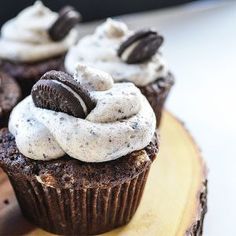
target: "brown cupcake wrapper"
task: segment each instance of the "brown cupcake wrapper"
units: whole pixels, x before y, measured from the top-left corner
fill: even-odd
[[[60,189],[47,186],[36,179],[28,180],[27,177],[23,178],[19,178],[15,176],[9,176],[9,178],[13,187],[23,214],[27,219],[36,225],[48,231],[56,234],[71,235],[91,235],[103,233],[115,228],[123,225],[129,222],[133,216],[140,202],[146,182],[150,168],[150,164],[137,176],[116,186],[105,188],[91,188],[69,189]]]
[[[139,87],[144,96],[146,97],[153,109],[155,113],[156,117],[156,126],[159,127],[161,122],[162,111],[164,107],[165,102],[174,83],[174,78],[172,74],[170,72],[168,76],[168,77],[163,80],[167,80],[165,81],[161,81],[161,83],[163,82],[165,86],[161,87],[159,86],[159,82],[158,80],[155,82],[143,87]]]

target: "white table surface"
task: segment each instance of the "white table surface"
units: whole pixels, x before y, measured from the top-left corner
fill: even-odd
[[[132,27],[137,28],[147,26],[154,26],[164,35],[166,40],[162,51],[167,59],[172,70],[176,76],[177,81],[167,103],[167,108],[183,120],[201,148],[204,157],[208,165],[209,171],[209,178],[208,212],[205,219],[204,230],[204,235],[211,236],[236,236],[236,190],[236,113],[235,109],[236,97],[236,1],[204,1],[173,8],[119,17]],[[81,35],[91,32],[99,22],[84,24],[81,28]]]

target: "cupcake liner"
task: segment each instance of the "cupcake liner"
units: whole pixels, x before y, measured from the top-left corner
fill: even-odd
[[[174,83],[174,78],[172,74],[170,72],[167,77],[167,78],[157,80],[155,82],[143,87],[139,87],[139,88],[143,94],[148,100],[152,107],[155,113],[156,117],[156,126],[158,127],[160,126],[162,111],[164,107],[164,105],[170,91],[170,90]]]
[[[103,233],[115,228],[123,225],[129,222],[133,216],[140,202],[151,165],[149,165],[140,173],[135,177],[120,184],[111,187],[103,188],[92,188],[64,189],[56,188],[46,185],[37,177],[32,179],[28,179],[27,176],[20,176],[12,174],[9,177],[11,183],[13,187],[23,214],[27,219],[36,225],[48,231],[56,234],[71,235],[91,235]]]

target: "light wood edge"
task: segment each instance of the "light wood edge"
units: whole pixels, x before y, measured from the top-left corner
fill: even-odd
[[[188,210],[190,213],[190,207],[186,207],[184,213],[183,214],[183,218],[181,221],[180,226],[177,232],[177,235],[183,236],[183,232],[186,236],[198,236],[202,235],[203,231],[203,223],[205,215],[207,211],[207,185],[208,179],[207,181],[208,170],[207,166],[203,158],[201,153],[202,153],[200,149],[196,143],[192,135],[191,135],[184,122],[168,111],[165,111],[165,115],[169,116],[171,119],[175,120],[176,124],[182,129],[191,141],[192,145],[195,150],[196,153],[198,153],[197,158],[198,156],[199,171],[200,171],[199,175],[201,176],[198,186],[199,191],[197,193],[195,199],[195,203],[191,203],[192,211],[191,217],[190,218],[188,213],[187,215]]]

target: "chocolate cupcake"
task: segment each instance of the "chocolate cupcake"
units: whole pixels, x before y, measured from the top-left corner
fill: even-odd
[[[5,127],[7,127],[9,115],[14,106],[15,106],[20,99],[21,97],[21,93],[20,89],[18,85],[14,80],[13,78],[6,74],[2,72],[0,72],[0,128]]]
[[[71,46],[76,42],[78,35],[77,31],[74,27],[78,22],[80,17],[78,12],[77,12],[72,8],[66,8],[58,13],[53,12],[44,6],[42,2],[38,1],[33,5],[25,9],[14,18],[5,23],[1,29],[0,48],[0,68],[8,74],[15,78],[20,85],[24,96],[29,95],[33,85],[46,71],[53,69],[60,69],[63,64],[65,54],[69,48]]]
[[[78,64],[74,78],[64,72],[52,71],[47,73],[34,85],[31,95],[16,106],[12,112],[9,124],[9,130],[1,129],[0,150],[0,165],[7,174],[14,189],[23,214],[27,219],[36,225],[52,233],[67,235],[93,235],[105,232],[128,223],[133,216],[140,202],[151,165],[155,158],[158,150],[157,137],[155,133],[156,121],[153,110],[146,99],[132,83],[114,83],[110,74]]]
[[[124,23],[123,23],[109,19],[104,23],[98,27],[93,35],[89,35],[81,39],[76,46],[72,47],[67,54],[65,60],[65,70],[69,73],[73,74],[75,63],[81,62],[105,71],[111,74],[115,81],[115,82],[128,81],[133,82],[138,87],[146,97],[152,106],[156,114],[157,120],[157,126],[159,126],[161,118],[161,112],[170,90],[174,83],[174,78],[167,66],[159,49],[163,42],[163,37],[158,34],[155,30],[150,29],[146,29],[135,32],[128,29]]]

